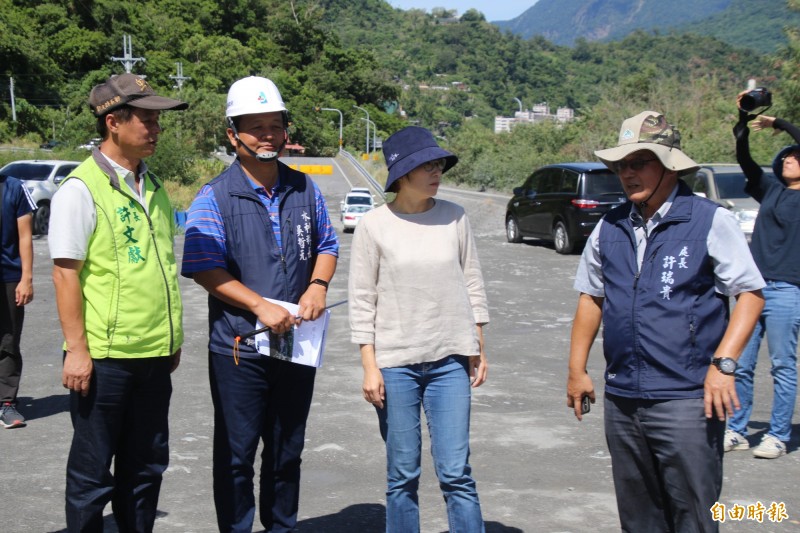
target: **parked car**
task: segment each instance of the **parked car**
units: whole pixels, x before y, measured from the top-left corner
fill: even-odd
[[[363,215],[373,209],[373,207],[369,205],[352,205],[346,206],[342,214],[343,231],[345,232],[353,231]]]
[[[93,149],[101,144],[102,140],[101,138],[94,138],[89,141],[88,142],[78,146],[77,148],[80,149],[89,150],[93,150]]]
[[[370,206],[370,208],[374,207],[374,199],[368,188],[362,188],[354,187],[347,193],[345,197],[340,203],[340,217],[343,221],[345,207],[353,205],[365,205]]]
[[[594,162],[575,162],[550,165],[541,168],[532,173],[521,186],[514,189],[514,195],[508,203],[505,218],[507,240],[512,243],[522,242],[524,236],[553,241],[556,252],[567,255],[582,246],[602,216],[612,208],[625,202],[626,197],[618,177],[603,164]]]
[[[700,169],[696,173],[683,178],[695,194],[706,197],[731,210],[745,235],[748,241],[750,241],[760,205],[745,192],[746,179],[739,165],[733,164],[702,164]],[[763,173],[773,176],[772,167],[762,166]]]
[[[44,143],[40,144],[40,148],[46,150],[52,150],[57,147],[63,146],[64,144],[63,142],[55,139],[52,139]]]
[[[52,197],[56,190],[59,183],[81,163],[73,161],[51,160],[20,160],[8,164],[0,169],[0,175],[10,176],[22,180],[37,205],[37,209],[34,213],[34,234],[47,234],[49,229],[50,203]]]

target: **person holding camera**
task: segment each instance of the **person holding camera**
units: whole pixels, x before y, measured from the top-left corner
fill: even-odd
[[[800,128],[782,119],[770,116],[750,114],[759,106],[768,106],[772,99],[764,88],[738,94],[739,121],[734,128],[737,160],[747,179],[746,190],[761,206],[755,224],[751,245],[751,252],[767,284],[763,290],[765,305],[753,334],[740,359],[736,374],[736,390],[742,406],[729,419],[724,441],[725,451],[750,449],[747,437],[747,426],[752,412],[754,374],[761,342],[766,332],[772,369],[774,391],[771,418],[769,428],[752,452],[754,456],[769,459],[779,458],[787,452],[786,443],[790,441],[792,419],[797,391],[797,344],[800,325]],[[748,123],[751,119],[753,131],[772,128],[776,134],[782,131],[789,133],[795,144],[782,149],[775,158],[772,165],[774,176],[764,173],[759,165],[752,159],[749,149],[749,132]]]

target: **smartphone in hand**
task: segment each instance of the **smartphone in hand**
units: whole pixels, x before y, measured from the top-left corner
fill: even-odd
[[[589,396],[583,396],[581,402],[581,414],[586,414],[590,412],[591,406],[591,401]]]

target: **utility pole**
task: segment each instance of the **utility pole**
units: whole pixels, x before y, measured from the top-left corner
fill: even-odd
[[[366,123],[366,135],[365,148],[365,152],[368,157],[370,152],[369,147],[369,133],[370,129],[369,118],[369,112],[365,109],[354,104],[353,107],[362,111],[366,113],[367,122]]]
[[[343,116],[342,112],[338,109],[334,108],[325,108],[317,106],[313,109],[318,112],[321,111],[334,111],[338,112],[340,120],[339,121],[339,151],[341,152],[343,149]]]
[[[118,61],[122,63],[125,69],[126,73],[130,73],[134,65],[140,61],[145,63],[146,59],[142,57],[133,57],[132,50],[132,40],[130,35],[123,35],[123,57],[110,57],[114,61]]]
[[[177,88],[180,93],[184,81],[192,79],[190,77],[185,77],[183,74],[182,62],[176,62],[177,75],[170,75],[169,78],[176,80],[176,84],[173,88]]]
[[[15,105],[14,92],[14,84],[13,77],[10,77],[10,97],[12,113],[12,120],[13,122],[17,122]]]

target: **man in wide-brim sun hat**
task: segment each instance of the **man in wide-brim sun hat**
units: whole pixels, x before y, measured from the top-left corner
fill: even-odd
[[[606,362],[604,410],[606,438],[612,460],[612,469],[621,525],[624,531],[717,531],[719,523],[712,512],[721,492],[725,417],[740,407],[733,381],[737,360],[748,340],[764,303],[760,290],[765,284],[752,258],[744,236],[730,211],[693,193],[680,177],[695,171],[699,166],[682,151],[679,131],[659,112],[645,111],[623,122],[617,146],[594,153],[619,176],[629,201],[609,211],[590,235],[579,264],[574,287],[580,294],[572,330],[566,402],[580,421],[582,398],[596,399],[593,383],[586,369],[589,352],[601,324]],[[738,300],[731,315],[728,302],[730,295]]]

